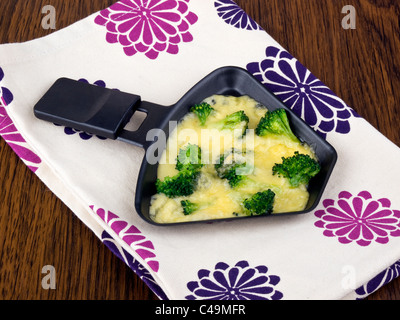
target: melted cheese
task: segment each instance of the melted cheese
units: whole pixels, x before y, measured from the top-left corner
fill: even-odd
[[[230,218],[247,215],[241,204],[243,200],[250,197],[258,192],[270,189],[276,193],[273,214],[303,211],[308,201],[309,195],[305,185],[295,188],[291,187],[286,178],[281,178],[272,174],[272,166],[282,161],[282,157],[292,157],[295,151],[315,157],[314,153],[309,146],[294,142],[284,137],[268,138],[255,136],[254,131],[260,120],[268,110],[256,101],[247,96],[240,97],[220,96],[215,95],[205,100],[216,110],[208,117],[206,125],[201,127],[197,116],[191,113],[184,117],[170,136],[168,140],[167,147],[162,156],[158,170],[158,178],[163,180],[166,176],[175,176],[178,172],[175,168],[178,151],[188,145],[188,143],[200,146],[202,150],[202,162],[207,164],[202,169],[196,190],[191,196],[171,199],[163,194],[157,194],[153,196],[150,210],[151,218],[158,223],[169,223]],[[233,148],[246,151],[246,161],[251,164],[249,173],[243,184],[236,188],[231,188],[227,180],[218,178],[214,165],[221,155]],[[219,123],[227,116],[242,109],[249,118],[249,132],[243,137],[241,131],[220,130]],[[181,200],[189,200],[200,205],[200,208],[191,215],[185,216],[181,206]]]

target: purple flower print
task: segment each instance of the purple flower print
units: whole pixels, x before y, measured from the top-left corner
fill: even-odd
[[[104,88],[106,87],[106,83],[102,80],[98,80],[93,83],[93,84]],[[79,81],[84,83],[88,83],[90,82],[86,79],[82,78],[77,81]]]
[[[358,117],[357,113],[349,107],[340,99],[308,70],[286,51],[271,46],[266,49],[266,59],[260,62],[253,62],[248,64],[247,68],[250,73],[262,83],[299,116],[318,132],[324,139],[329,132],[336,132],[342,134],[346,134],[351,131],[349,119],[352,117]]]
[[[9,89],[0,85],[0,104],[4,105],[2,106],[7,106],[11,103],[13,99],[13,95]],[[0,66],[0,84],[4,77],[4,73],[2,68]]]
[[[390,267],[382,272],[371,280],[365,285],[359,288],[355,291],[358,296],[359,296],[358,299],[363,299],[375,292],[380,288],[392,281],[400,276],[400,260],[394,264]]]
[[[252,19],[248,16],[246,12],[237,5],[234,1],[230,0],[218,0],[214,2],[217,9],[218,15],[228,24],[240,29],[251,30],[262,30],[260,26]]]
[[[159,263],[156,259],[155,260],[156,256],[154,252],[155,249],[153,243],[146,238],[141,232],[141,231],[134,226],[129,224],[125,221],[120,218],[115,214],[109,211],[107,211],[101,208],[95,208],[94,206],[90,206],[93,212],[99,217],[127,244],[135,250],[135,251],[146,263],[154,272],[158,272],[159,268]]]
[[[166,295],[156,282],[148,270],[141,265],[137,260],[124,249],[122,248],[120,244],[111,237],[112,236],[105,231],[102,234],[101,238],[103,242],[116,256],[127,264],[146,284],[160,299],[164,300],[168,300]]]
[[[13,95],[9,89],[5,87],[1,86],[0,87],[0,104],[7,106],[11,103],[13,99]],[[2,68],[0,68],[0,84],[4,77],[4,73]]]
[[[79,137],[83,140],[90,140],[93,136],[94,135],[89,133],[83,132],[83,131],[68,127],[65,127],[64,130],[65,134],[70,135],[71,135],[79,134]],[[101,140],[106,140],[106,138],[99,136],[95,136]]]
[[[214,271],[204,270],[200,270],[198,273],[199,280],[190,282],[186,285],[193,294],[186,297],[187,300],[275,300],[279,300],[283,298],[283,294],[275,288],[280,281],[280,277],[273,275],[268,275],[268,268],[264,266],[258,266],[254,268],[250,267],[248,261],[240,261],[233,268],[227,264],[222,262],[217,264]]]
[[[0,103],[5,106],[7,106],[12,102],[13,98],[13,96],[10,90],[4,87],[0,87]]]
[[[400,237],[400,211],[391,209],[391,203],[389,199],[382,199],[374,200],[369,192],[364,191],[355,196],[345,191],[340,193],[337,201],[329,199],[322,202],[325,209],[314,212],[315,216],[319,219],[315,224],[316,227],[324,229],[323,234],[328,237],[337,237],[340,243],[347,244],[354,242],[361,246],[367,247],[373,242],[384,244],[388,243],[390,237]]]
[[[103,10],[100,13],[95,19],[95,23],[106,27],[107,31],[106,39],[108,43],[119,43],[123,48],[126,55],[131,56],[141,52],[151,59],[156,59],[161,52],[166,52],[170,54],[176,54],[180,51],[178,45],[182,42],[186,43],[193,41],[193,37],[189,30],[190,26],[197,22],[198,18],[194,13],[189,11],[188,0],[122,0]]]

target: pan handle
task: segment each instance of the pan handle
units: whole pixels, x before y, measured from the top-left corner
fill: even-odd
[[[34,113],[37,118],[107,138],[114,140],[118,139],[135,145],[144,148],[148,146],[146,139],[147,132],[153,128],[157,128],[166,117],[169,108],[159,106],[148,102],[142,102],[140,96],[106,88],[66,78],[60,78],[50,88],[34,107]],[[124,129],[136,111],[141,111],[147,113],[147,117],[138,130],[134,132],[128,131]]]
[[[156,129],[161,130],[160,126],[167,117],[168,111],[169,113],[169,108],[148,102],[142,101],[136,110],[137,111],[143,112],[147,115],[145,119],[139,128],[135,131],[131,131],[124,129],[121,130],[118,135],[117,140],[123,141],[140,147],[146,150],[153,141],[151,140],[147,140],[147,135],[151,130]]]

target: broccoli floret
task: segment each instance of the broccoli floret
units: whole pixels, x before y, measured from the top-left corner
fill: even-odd
[[[247,170],[247,165],[246,160],[243,155],[235,150],[233,150],[228,153],[220,156],[219,163],[215,164],[215,169],[218,176],[222,179],[227,179],[231,187],[234,188],[238,186],[246,177]]]
[[[178,171],[189,170],[195,170],[195,171],[199,170],[204,166],[201,162],[201,149],[199,146],[190,144],[185,148],[181,149],[180,150],[178,154],[176,168]]]
[[[300,154],[297,150],[293,156],[288,158],[282,157],[283,162],[280,164],[275,164],[272,170],[274,175],[277,175],[288,179],[291,186],[293,187],[297,187],[303,184],[308,184],[310,180],[320,172],[321,168],[320,164],[315,160],[308,155]]]
[[[267,112],[265,116],[261,119],[255,131],[257,135],[263,137],[269,135],[284,135],[286,136],[295,142],[299,142],[299,140],[292,131],[285,109],[278,109],[271,112]]]
[[[189,110],[198,116],[201,126],[204,126],[208,118],[214,109],[207,103],[201,103],[203,104],[195,105]]]
[[[249,121],[249,117],[246,115],[244,111],[239,111],[227,116],[222,122],[222,130],[228,129],[229,130],[242,129],[242,135],[245,135],[246,131],[248,128]]]
[[[163,182],[159,179],[157,179],[156,184],[157,192],[162,193],[171,198],[175,198],[181,196],[188,196],[194,193],[197,185],[198,178],[200,174],[200,171],[187,170],[183,170],[176,175],[172,177],[166,177]]]
[[[178,174],[172,177],[166,177],[163,182],[157,178],[156,185],[157,193],[162,193],[166,195],[170,198],[173,198],[181,196],[188,196],[194,193],[202,166],[201,161],[201,149],[195,145],[189,145],[185,148],[180,150],[177,160],[176,168],[179,172]]]
[[[245,176],[237,173],[238,172],[237,170],[246,166],[246,164],[237,164],[233,166],[232,167],[232,168],[226,171],[223,176],[220,176],[220,177],[228,180],[230,186],[233,188],[237,187],[245,178]]]
[[[198,204],[194,203],[189,200],[182,200],[181,203],[181,207],[182,205],[183,212],[185,216],[190,215],[195,211],[199,209],[199,208]]]
[[[268,189],[267,191],[259,192],[254,195],[250,198],[243,201],[243,205],[246,210],[247,214],[252,216],[257,215],[267,215],[272,213],[273,211],[274,202],[275,198],[275,194],[272,190]]]

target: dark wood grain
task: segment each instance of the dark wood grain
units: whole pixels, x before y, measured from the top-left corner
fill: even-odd
[[[158,299],[127,266],[112,254],[70,210],[25,166],[5,143],[0,138],[0,299],[90,300],[95,299],[139,300]],[[238,4],[248,12],[268,33],[287,49],[348,104],[393,142],[400,147],[400,18],[400,2],[395,0],[237,0]],[[0,43],[22,42],[46,35],[54,31],[41,28],[41,8],[46,5],[53,5],[57,10],[57,31],[115,2],[110,0],[29,0],[1,0],[0,5]],[[368,300],[400,300],[400,278],[369,296]],[[56,270],[56,290],[45,290],[41,288],[42,267],[46,265],[53,265]],[[344,5],[353,5],[357,12],[356,30],[344,30],[340,24],[344,16],[341,12]]]

